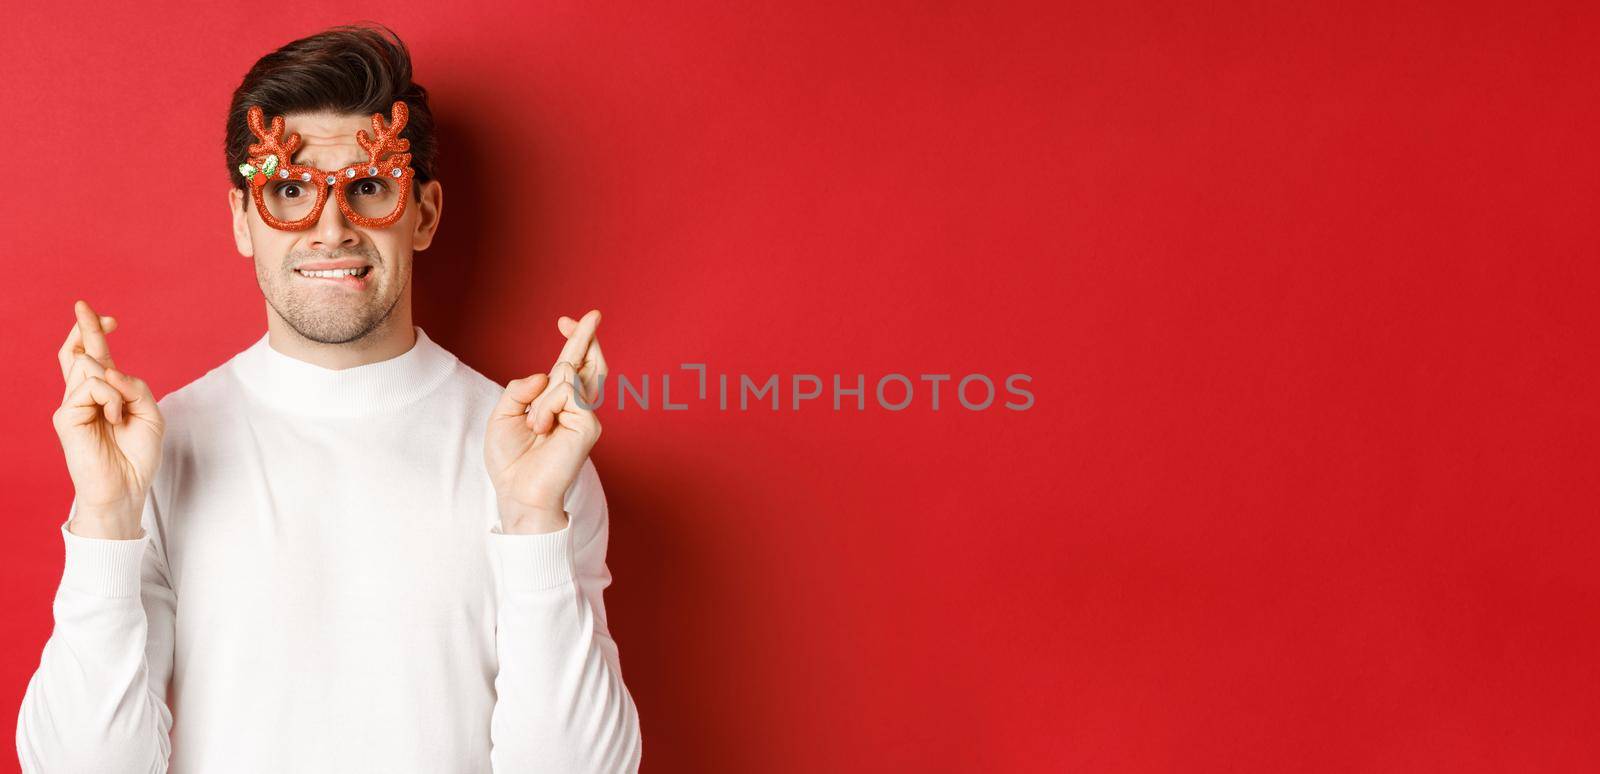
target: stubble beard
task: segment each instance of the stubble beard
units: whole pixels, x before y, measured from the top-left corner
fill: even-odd
[[[270,272],[258,264],[258,282],[269,305],[290,327],[307,340],[325,344],[344,344],[359,340],[377,331],[393,313],[410,278],[409,270],[400,277],[392,276],[387,270],[388,266],[374,249],[341,250],[328,254],[302,254],[285,256],[279,269]],[[348,257],[361,257],[373,267],[368,279],[376,284],[358,295],[339,288],[317,288],[295,274],[293,266],[299,263],[316,260],[335,260]]]

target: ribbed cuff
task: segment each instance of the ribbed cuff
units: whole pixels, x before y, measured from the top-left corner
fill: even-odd
[[[92,538],[76,535],[63,523],[60,528],[65,548],[65,559],[61,587],[105,597],[133,596],[139,593],[141,581],[141,564],[149,539],[148,532],[135,539]]]
[[[558,531],[534,534],[505,534],[498,523],[490,528],[490,539],[500,572],[503,588],[509,591],[532,591],[558,586],[571,581],[574,576],[570,549],[571,521],[569,517],[568,524]]]

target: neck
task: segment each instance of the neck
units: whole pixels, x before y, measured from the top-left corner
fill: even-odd
[[[388,317],[369,333],[356,340],[332,344],[315,341],[299,333],[268,305],[268,345],[281,354],[327,369],[338,370],[389,360],[411,350],[416,340],[409,307],[404,304],[397,304]]]

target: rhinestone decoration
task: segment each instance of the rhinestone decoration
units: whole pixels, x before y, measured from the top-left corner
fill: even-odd
[[[337,179],[336,176],[330,174],[327,178],[327,183],[331,184],[335,183]]]
[[[346,178],[353,178],[356,174],[356,170],[353,168],[349,168],[351,169],[346,170]]]
[[[283,178],[287,178],[289,174],[288,169],[280,169],[278,172],[278,177]]]
[[[376,166],[368,166],[366,174],[369,176],[373,176],[377,175],[378,171]]]
[[[299,178],[303,181],[311,181],[311,174],[308,172],[302,172]]]
[[[403,176],[403,170],[400,168],[396,168],[391,170],[392,176],[398,178]]]

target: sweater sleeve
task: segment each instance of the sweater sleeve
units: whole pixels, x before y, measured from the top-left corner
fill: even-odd
[[[498,597],[496,702],[491,718],[491,764],[495,774],[529,774],[548,771],[595,772],[637,772],[643,747],[637,710],[622,677],[617,646],[608,632],[602,593],[612,580],[605,563],[609,520],[605,499],[592,461],[586,460],[564,503],[570,521],[562,530],[540,534],[503,534],[496,522],[489,534]]]
[[[76,513],[76,499],[60,529],[65,548],[64,569],[53,604],[54,627],[22,699],[15,735],[22,772],[138,772],[142,774],[166,772],[170,754],[171,713],[165,695],[172,668],[175,601],[155,527],[155,496],[146,500],[141,537],[128,540],[90,538],[76,535],[66,527]]]

